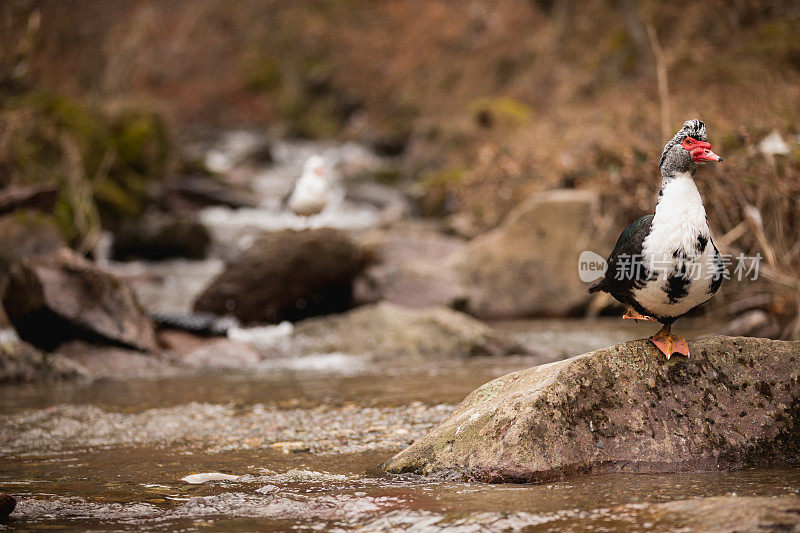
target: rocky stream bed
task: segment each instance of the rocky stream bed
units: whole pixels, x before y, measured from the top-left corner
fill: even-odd
[[[18,507],[1,529],[22,530],[43,528],[109,530],[245,530],[469,531],[500,530],[564,531],[691,530],[748,531],[797,528],[800,503],[800,470],[793,467],[744,468],[724,473],[708,467],[699,472],[579,474],[535,484],[493,484],[411,474],[387,475],[377,467],[414,441],[422,438],[452,413],[464,396],[490,379],[538,363],[538,356],[476,357],[454,365],[445,359],[401,365],[364,360],[360,366],[339,358],[300,369],[274,366],[259,372],[217,374],[157,379],[36,384],[5,387],[0,406],[1,489],[18,497]],[[566,341],[587,342],[580,323],[531,323],[506,325],[518,339],[557,332]],[[193,484],[183,480],[188,475],[206,472],[228,473],[230,479]],[[606,321],[600,323],[612,335],[631,334]]]

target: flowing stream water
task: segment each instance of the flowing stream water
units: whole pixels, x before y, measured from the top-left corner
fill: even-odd
[[[492,485],[383,474],[378,465],[443,420],[469,392],[492,378],[548,361],[537,355],[449,360],[380,361],[343,354],[298,354],[297,360],[268,362],[246,372],[209,373],[166,378],[7,385],[0,388],[0,491],[14,494],[20,502],[10,520],[0,524],[0,530],[31,530],[310,531],[571,531],[684,530],[686,517],[678,510],[654,515],[654,504],[712,496],[780,496],[800,494],[800,470],[790,468],[649,475],[596,475],[537,485]],[[222,268],[223,257],[248,243],[254,231],[309,224],[281,211],[274,199],[286,193],[308,152],[322,151],[331,162],[373,161],[371,155],[354,146],[286,144],[277,146],[276,165],[256,174],[251,184],[260,194],[260,207],[235,211],[212,207],[201,215],[215,230],[216,256],[205,261],[113,264],[109,267],[134,281],[140,297],[151,310],[185,312],[197,291]],[[606,318],[597,320],[528,320],[494,324],[522,343],[534,344],[558,359],[650,334],[653,325],[637,325]],[[380,215],[374,206],[345,201],[315,223],[355,229],[373,225]],[[689,337],[718,331],[717,325],[694,319],[679,328]],[[210,151],[211,162],[222,170],[232,164],[225,151]],[[204,473],[226,474],[205,480],[186,476]],[[247,135],[227,142],[249,142]]]
[[[0,490],[13,494],[20,500],[12,521],[0,525],[0,529],[151,530],[215,531],[298,530],[376,531],[398,529],[415,531],[564,530],[624,530],[652,525],[651,504],[709,496],[780,496],[800,493],[800,469],[763,469],[726,473],[711,472],[652,475],[597,475],[538,485],[495,485],[426,479],[412,475],[390,476],[380,472],[378,465],[443,419],[466,394],[491,378],[538,363],[528,356],[428,362],[412,365],[373,362],[353,369],[351,362],[302,369],[272,368],[253,374],[214,374],[181,378],[5,386],[0,401]],[[576,322],[511,324],[520,335],[543,336],[557,333],[586,342],[585,328]],[[193,484],[182,479],[197,473],[225,473],[236,478]],[[680,512],[668,519],[661,517],[657,531],[682,527]],[[603,320],[594,328],[624,334]]]

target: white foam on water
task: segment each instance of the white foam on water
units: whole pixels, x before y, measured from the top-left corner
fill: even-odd
[[[316,353],[303,356],[282,358],[264,361],[261,365],[262,369],[292,371],[304,372],[333,373],[341,375],[351,375],[361,373],[368,369],[368,359],[364,357],[337,352],[329,353]]]
[[[191,313],[193,302],[211,280],[221,272],[224,267],[224,262],[217,258],[202,260],[175,259],[156,261],[109,262],[106,269],[121,277],[125,278],[134,291],[140,303],[150,312],[182,314]]]
[[[234,481],[238,480],[240,476],[215,472],[209,473],[201,473],[188,475],[180,479],[186,483],[195,484],[200,484],[212,481]]]
[[[227,335],[230,340],[246,343],[250,345],[260,352],[267,352],[277,348],[282,348],[286,347],[294,331],[294,327],[291,322],[285,321],[277,325],[254,327],[248,328],[234,327],[228,328]]]

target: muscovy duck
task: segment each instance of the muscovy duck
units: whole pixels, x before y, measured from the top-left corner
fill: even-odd
[[[674,352],[689,357],[688,343],[682,338],[671,333],[671,325],[681,316],[710,299],[718,290],[723,279],[724,267],[720,254],[712,240],[703,203],[693,177],[700,164],[711,161],[721,162],[722,158],[715,154],[707,140],[706,128],[702,120],[688,120],[666,145],[661,156],[660,165],[662,181],[655,213],[636,220],[622,232],[608,260],[604,278],[589,288],[590,293],[605,291],[630,308],[622,318],[660,322],[664,327],[649,340],[669,359]]]
[[[288,206],[296,215],[307,217],[321,213],[331,200],[332,190],[324,158],[316,154],[309,157],[305,163],[302,174],[298,180],[288,201]]]

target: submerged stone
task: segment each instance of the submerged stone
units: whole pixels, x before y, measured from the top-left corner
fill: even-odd
[[[646,340],[638,340],[503,376],[473,391],[441,425],[382,465],[392,473],[411,472],[499,482],[543,481],[580,473],[621,472],[660,472],[726,470],[755,465],[793,464],[800,462],[800,343],[751,338],[713,337],[691,342],[692,358],[675,357],[668,361]]]

